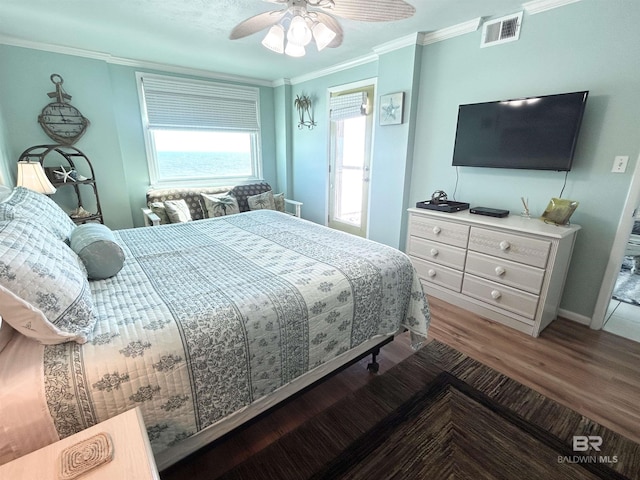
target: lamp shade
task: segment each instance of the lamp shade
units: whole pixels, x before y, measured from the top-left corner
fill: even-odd
[[[285,50],[285,54],[292,57],[300,57],[304,56],[306,52],[304,46],[302,46],[295,44],[291,42],[287,42],[287,45]]]
[[[280,54],[284,53],[284,39],[285,35],[284,28],[279,24],[275,24],[277,25],[272,26],[262,42],[262,45],[271,50],[275,52]]]
[[[299,46],[305,47],[311,40],[312,38],[312,33],[307,24],[306,20],[301,16],[298,15],[293,17],[291,21],[287,36],[288,43],[293,43]]]
[[[55,193],[56,189],[51,183],[46,176],[42,165],[38,162],[19,161],[18,164],[17,181],[17,185],[24,187],[37,192],[49,195]]]
[[[326,46],[330,44],[336,36],[336,33],[324,24],[319,22],[312,27],[312,31],[318,51],[323,50]]]

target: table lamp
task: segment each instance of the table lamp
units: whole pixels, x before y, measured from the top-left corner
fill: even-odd
[[[18,161],[17,184],[18,185],[46,195],[50,195],[56,192],[56,188],[51,183],[47,177],[41,164],[38,162]]]

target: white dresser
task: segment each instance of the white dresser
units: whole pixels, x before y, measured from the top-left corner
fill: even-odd
[[[449,213],[411,208],[409,212],[409,226],[406,250],[419,274],[426,293],[536,337],[556,317],[577,232],[581,227],[577,225],[559,226],[548,224],[537,218],[525,218],[515,215],[499,218],[471,214],[467,211]]]

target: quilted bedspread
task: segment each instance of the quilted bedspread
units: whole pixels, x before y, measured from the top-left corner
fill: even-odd
[[[44,387],[47,405],[58,435],[62,438],[136,406],[141,408],[153,449],[156,453],[193,434],[376,335],[394,333],[404,326],[418,335],[426,336],[430,315],[422,289],[407,256],[397,250],[273,211],[265,210],[182,224],[117,231],[116,236],[126,255],[125,267],[114,278],[90,283],[99,319],[92,338],[85,344],[68,343],[44,347]]]

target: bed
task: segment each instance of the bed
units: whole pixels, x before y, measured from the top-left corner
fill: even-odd
[[[116,275],[100,280],[87,280],[88,261],[73,251],[76,228],[52,200],[18,187],[0,205],[0,314],[3,318],[0,343],[0,464],[22,455],[137,406],[141,408],[157,464],[161,470],[221,436],[407,328],[416,349],[426,337],[430,316],[427,301],[408,257],[395,249],[323,227],[276,211],[263,210],[192,222],[111,232],[111,247],[122,252],[122,266]]]

